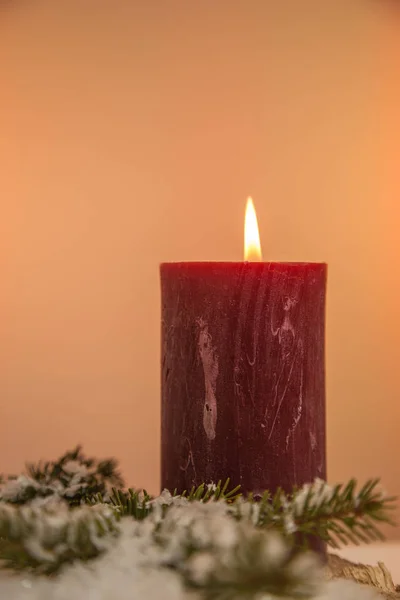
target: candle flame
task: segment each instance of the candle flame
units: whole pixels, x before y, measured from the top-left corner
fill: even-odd
[[[252,261],[257,262],[262,261],[261,245],[260,242],[258,226],[256,214],[252,198],[248,197],[247,202],[245,215],[244,238],[244,256],[246,261]]]

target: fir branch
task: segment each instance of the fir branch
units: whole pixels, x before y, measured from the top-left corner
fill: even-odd
[[[118,533],[118,514],[108,506],[82,507],[71,509],[65,502],[53,501],[40,505],[13,506],[5,503],[0,503],[0,561],[4,561],[4,566],[17,570],[28,568],[45,573],[53,573],[63,564],[77,559],[85,561],[95,557],[107,549],[111,541]]]
[[[211,600],[232,600],[238,598],[253,598],[261,596],[287,596],[293,598],[309,598],[317,589],[320,582],[318,566],[318,562],[315,557],[308,553],[296,554],[291,551],[290,544],[277,532],[266,531],[257,527],[245,520],[239,521],[232,519],[226,511],[222,502],[202,504],[194,502],[183,507],[172,506],[154,532],[154,539],[162,550],[160,566],[165,566],[179,573],[190,588],[200,591],[204,599]]]
[[[109,503],[120,516],[130,516],[139,521],[145,519],[151,511],[151,505],[152,497],[148,494],[146,490],[136,491],[134,489],[130,488],[126,491],[114,488],[112,488],[112,491],[106,501],[100,493],[99,493],[94,496],[86,498],[86,501],[89,505],[94,506],[100,503]]]
[[[109,500],[122,516],[128,515],[137,520],[143,520],[156,509],[159,521],[163,519],[169,507],[195,502],[206,503],[213,501],[223,503],[228,513],[238,520],[247,519],[257,526],[269,529],[276,529],[292,539],[295,544],[300,547],[309,545],[310,539],[319,539],[335,548],[350,543],[364,543],[385,539],[377,525],[384,522],[395,525],[389,513],[396,507],[394,497],[387,497],[378,489],[379,479],[369,480],[357,493],[355,480],[351,480],[347,485],[340,484],[332,487],[321,480],[308,484],[288,495],[279,488],[272,496],[267,490],[257,501],[251,493],[244,499],[239,492],[239,486],[229,490],[229,478],[224,484],[220,481],[216,484],[204,484],[178,495],[175,489],[172,495],[167,489],[159,497],[153,498],[145,491],[123,490],[113,489]],[[91,505],[105,501],[100,494],[88,500]]]
[[[107,459],[99,461],[93,458],[88,458],[83,454],[81,446],[78,445],[74,450],[68,451],[60,457],[57,461],[51,462],[40,462],[37,464],[27,464],[27,473],[37,482],[45,485],[49,485],[61,483],[65,490],[69,490],[69,495],[65,493],[63,494],[69,498],[69,504],[80,504],[82,500],[87,496],[99,493],[104,495],[112,486],[123,486],[123,480],[117,469],[117,461],[114,459]]]
[[[179,496],[183,498],[187,497],[189,501],[199,500],[205,503],[211,500],[217,501],[220,500],[224,500],[228,502],[235,502],[241,495],[239,492],[240,488],[240,484],[232,489],[229,489],[230,481],[228,477],[222,485],[222,480],[219,480],[217,484],[211,483],[203,483],[197,487],[192,487],[190,492],[184,491],[179,495],[175,489],[172,495],[176,497]]]
[[[111,490],[111,486],[123,486],[123,481],[117,467],[117,461],[110,459],[99,461],[93,458],[87,458],[83,453],[81,447],[77,446],[74,450],[66,452],[56,461],[40,462],[36,464],[27,464],[27,475],[21,475],[17,477],[11,477],[0,486],[0,500],[20,505],[28,502],[35,498],[43,498],[54,495],[66,499],[70,505],[79,505],[88,496],[100,494],[105,498]]]
[[[332,487],[320,479],[295,490],[291,495],[286,495],[280,488],[272,497],[268,492],[264,493],[258,506],[251,509],[246,502],[244,509],[239,503],[236,507],[235,517],[240,518],[246,513],[258,526],[277,529],[289,536],[295,535],[297,545],[307,545],[311,538],[321,539],[334,548],[351,543],[356,544],[385,539],[377,526],[377,522],[395,525],[390,513],[395,507],[396,497],[387,497],[379,488],[379,479],[368,480],[357,493],[357,481],[353,479],[347,485],[341,484]],[[250,507],[254,502],[250,495],[248,499]]]
[[[87,503],[93,505],[99,503],[110,502],[118,511],[121,516],[131,516],[137,520],[141,520],[145,518],[153,511],[155,507],[163,507],[164,512],[167,507],[173,505],[182,505],[187,503],[196,502],[206,503],[213,501],[223,501],[229,504],[237,501],[240,497],[239,491],[240,485],[229,490],[229,477],[223,484],[221,480],[216,484],[202,484],[197,487],[192,487],[190,492],[185,491],[179,495],[175,489],[172,494],[168,490],[164,490],[161,495],[155,498],[148,494],[147,490],[142,490],[138,491],[130,488],[126,491],[112,487],[112,492],[106,500],[100,493],[86,499]]]
[[[378,486],[380,481],[376,479],[368,480],[358,492],[356,488],[358,484],[354,478],[346,485],[337,485],[327,491],[327,485],[318,483],[310,486],[307,497],[307,502],[302,507],[302,500],[304,496],[304,489],[294,494],[292,499],[293,517],[298,531],[302,534],[312,535],[320,538],[334,548],[350,543],[357,544],[383,540],[384,536],[375,524],[387,523],[391,525],[396,525],[390,513],[395,507],[396,497],[387,497]]]
[[[207,600],[222,600],[251,599],[260,597],[273,598],[281,597],[295,599],[308,599],[314,595],[320,583],[320,572],[318,563],[314,556],[305,553],[301,555],[288,552],[288,548],[282,544],[282,540],[269,534],[265,536],[264,532],[259,531],[250,535],[243,535],[238,538],[237,545],[231,550],[232,556],[230,564],[218,551],[214,554],[201,553],[195,554],[188,560],[184,570],[184,579],[187,585],[202,592],[202,596]],[[276,552],[284,552],[277,560]]]

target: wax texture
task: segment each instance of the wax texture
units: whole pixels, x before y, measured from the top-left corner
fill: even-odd
[[[165,263],[161,265],[162,328],[161,343],[161,487],[181,491],[204,482],[213,482],[230,477],[232,485],[240,484],[243,492],[260,493],[266,489],[273,491],[279,486],[289,492],[293,487],[326,476],[325,397],[325,302],[327,267],[321,263],[218,263]]]

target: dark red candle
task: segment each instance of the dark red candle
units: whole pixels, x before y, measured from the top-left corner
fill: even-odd
[[[232,485],[241,484],[243,492],[259,493],[266,489],[273,491],[279,486],[287,490],[326,475],[324,350],[326,265],[314,263],[221,263],[182,263],[161,264],[162,318],[162,347],[161,482],[163,488],[183,490],[200,484],[230,477]]]

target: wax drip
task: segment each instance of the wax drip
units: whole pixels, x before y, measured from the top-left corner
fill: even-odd
[[[219,371],[218,358],[216,354],[215,348],[212,344],[212,338],[209,332],[207,323],[201,318],[196,321],[199,327],[198,348],[203,367],[205,383],[205,397],[203,411],[203,426],[208,439],[213,440],[216,435],[217,411],[217,403],[215,394],[216,390],[216,383]]]

